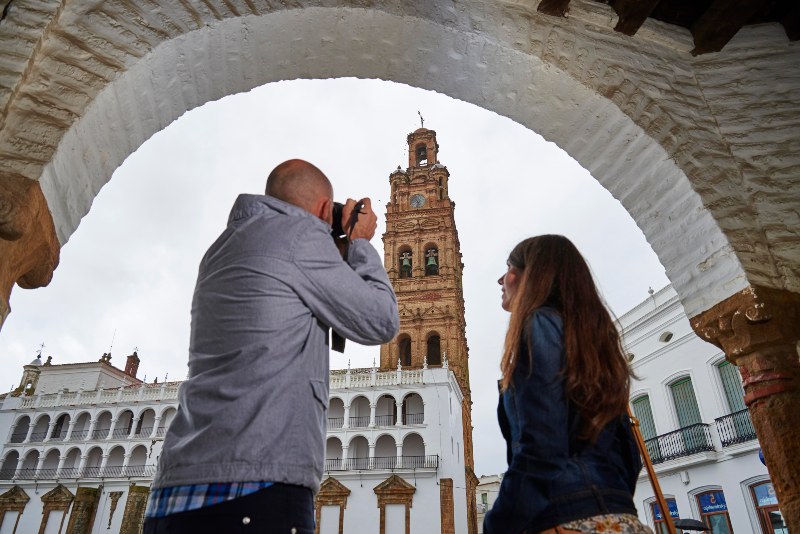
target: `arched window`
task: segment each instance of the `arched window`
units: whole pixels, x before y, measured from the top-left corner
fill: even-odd
[[[398,339],[399,357],[402,366],[411,366],[411,338],[407,335],[403,335]]]
[[[427,361],[429,365],[438,366],[442,364],[440,340],[440,336],[437,334],[433,334],[428,337],[427,344]]]
[[[438,249],[435,247],[431,247],[426,249],[425,254],[425,276],[435,275],[439,275],[438,256]]]
[[[420,144],[415,147],[416,162],[418,166],[423,166],[427,165],[427,148],[425,144]]]
[[[399,274],[400,278],[412,278],[413,262],[412,253],[409,247],[405,247],[399,250]]]

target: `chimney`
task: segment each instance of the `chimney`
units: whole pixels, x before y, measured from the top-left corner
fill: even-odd
[[[139,367],[140,360],[136,351],[127,357],[124,373],[132,377],[135,378]]]

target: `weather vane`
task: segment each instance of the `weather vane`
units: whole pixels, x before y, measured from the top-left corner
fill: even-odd
[[[420,118],[421,122],[421,127],[424,128],[424,120],[423,116],[422,116],[420,111],[418,111],[418,114]]]
[[[42,342],[38,351],[38,355],[41,356],[42,353],[44,348],[45,348],[45,344]]]

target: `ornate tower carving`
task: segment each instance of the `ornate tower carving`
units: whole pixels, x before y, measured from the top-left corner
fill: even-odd
[[[407,136],[409,165],[406,171],[399,168],[390,174],[391,195],[386,214],[386,231],[383,237],[386,269],[398,298],[401,328],[397,338],[381,347],[381,370],[397,369],[398,361],[403,368],[421,368],[447,365],[454,373],[464,396],[462,410],[464,434],[464,456],[466,468],[468,524],[470,534],[477,532],[474,469],[472,443],[471,402],[465,322],[460,245],[454,218],[455,204],[448,195],[449,171],[438,160],[438,145],[435,131],[421,128]]]

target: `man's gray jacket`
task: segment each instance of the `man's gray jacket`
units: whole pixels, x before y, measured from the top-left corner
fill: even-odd
[[[377,251],[364,238],[351,241],[347,262],[343,261],[331,238],[329,225],[302,209],[267,195],[241,195],[233,206],[227,227],[201,260],[193,301],[189,358],[189,377],[181,386],[179,396],[180,407],[166,435],[153,487],[236,481],[272,481],[304,486],[318,492],[323,471],[329,388],[329,326],[348,339],[370,346],[388,342],[398,333],[399,321],[396,298]]]

